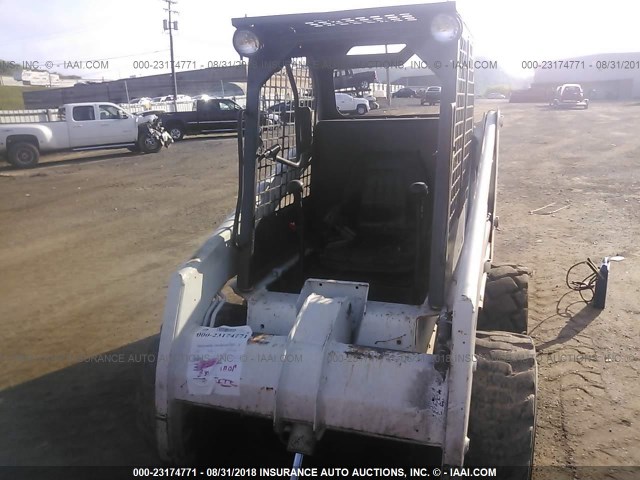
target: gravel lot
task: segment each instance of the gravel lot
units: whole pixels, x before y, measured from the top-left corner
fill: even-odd
[[[169,277],[179,264],[187,259],[234,206],[237,174],[235,137],[202,137],[187,139],[154,156],[116,152],[51,156],[37,169],[23,171],[0,167],[0,262],[3,280],[0,309],[4,333],[0,339],[0,422],[4,427],[0,442],[0,465],[123,465],[159,463],[153,449],[142,439],[135,426],[135,388],[145,342],[158,331]],[[478,120],[488,108],[501,107],[505,116],[500,147],[498,261],[516,261],[536,270],[530,295],[531,333],[538,347],[540,384],[536,460],[537,465],[640,465],[640,354],[636,345],[639,336],[640,256],[640,138],[635,131],[640,103],[593,103],[587,111],[552,111],[543,106],[479,100],[477,107]],[[601,311],[590,308],[563,284],[567,267],[590,256],[597,264],[602,256],[619,253],[627,259],[612,266],[607,307]],[[554,203],[546,211],[566,207],[552,215],[529,214],[532,210]],[[401,102],[405,111],[424,111],[415,99]],[[86,361],[92,356],[109,353],[108,361]]]

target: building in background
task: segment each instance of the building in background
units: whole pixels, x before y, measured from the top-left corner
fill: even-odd
[[[89,102],[98,102],[125,103],[134,98],[163,96],[172,94],[173,86],[171,74],[159,74],[148,76],[136,77],[103,82],[90,82],[82,81],[69,88],[54,88],[23,93],[25,108],[29,109],[56,108],[60,105],[68,103]],[[193,96],[205,94],[213,96],[244,96],[244,91],[241,85],[246,84],[247,74],[246,64],[237,66],[210,68],[188,71],[177,72],[176,77],[178,93]]]
[[[67,87],[71,87],[81,80],[78,78],[65,78],[55,73],[51,73],[44,71],[38,71],[22,70],[12,75],[4,75],[0,76],[0,85],[5,86],[19,86],[23,87],[34,86],[41,86],[54,88]]]
[[[20,79],[25,86],[60,86],[60,78],[58,74],[51,73],[44,71],[38,71],[22,70],[20,73]]]
[[[394,85],[405,87],[420,88],[425,88],[429,86],[440,86],[440,79],[428,68],[414,68],[407,66],[402,68],[394,67],[389,67],[389,82]],[[374,68],[379,83],[387,83],[387,68]]]
[[[507,90],[529,86],[530,78],[518,78],[511,75],[504,70],[497,61],[492,60],[482,57],[477,57],[474,61],[474,82],[476,95],[484,95],[487,90],[498,87]],[[400,85],[418,90],[432,86],[441,86],[441,82],[437,75],[423,62],[412,60],[401,68],[393,67],[389,69],[390,84]],[[375,68],[380,83],[386,83],[386,68]],[[440,68],[451,68],[444,66]]]

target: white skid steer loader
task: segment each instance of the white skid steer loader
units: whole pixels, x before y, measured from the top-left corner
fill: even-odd
[[[220,412],[263,421],[284,440],[288,451],[311,461],[328,432],[341,432],[439,449],[441,466],[483,465],[498,468],[504,478],[528,478],[531,472],[535,426],[537,369],[534,345],[526,334],[528,269],[493,263],[500,112],[490,111],[475,125],[472,44],[453,2],[441,3],[335,12],[233,19],[235,49],[249,59],[246,107],[239,118],[239,187],[237,208],[200,249],[171,279],[150,389],[154,432],[161,457],[176,464],[194,461],[194,439],[202,418],[192,412]],[[350,117],[336,107],[334,71],[404,64],[415,55],[433,68],[442,86],[440,105],[430,113],[392,115],[394,109]],[[292,111],[276,125],[260,125],[261,112],[284,101]],[[224,461],[210,448],[207,462]],[[391,53],[372,46],[401,45]],[[241,300],[231,300],[230,287]]]

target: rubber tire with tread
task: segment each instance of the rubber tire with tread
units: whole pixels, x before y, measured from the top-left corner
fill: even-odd
[[[147,153],[155,153],[159,152],[162,148],[162,143],[159,141],[156,142],[156,146],[153,148],[148,148],[146,144],[146,137],[150,135],[146,132],[142,132],[139,136],[138,141],[138,146],[141,152],[146,154]]]
[[[38,147],[29,142],[19,142],[9,146],[7,159],[10,164],[18,168],[32,168],[38,165],[40,154]],[[27,162],[21,161],[20,154],[25,151],[31,154]]]
[[[363,115],[367,113],[366,107],[362,106],[364,105],[359,105],[356,110],[356,113],[359,115]]]
[[[517,265],[504,264],[502,265],[492,265],[487,277],[483,305],[478,314],[477,329],[488,331],[501,331],[526,334],[528,330],[528,287],[531,270]]]
[[[167,127],[166,129],[172,137],[174,141],[175,142],[179,141],[183,139],[185,134],[184,129],[184,128],[179,125],[174,124]],[[180,132],[175,137],[172,133],[173,130]]]
[[[525,335],[503,332],[489,332],[477,331],[476,336],[476,349],[477,367],[473,377],[468,434],[470,446],[465,458],[465,466],[511,467],[500,469],[501,477],[512,480],[525,480],[530,478],[535,442],[537,379],[536,351],[532,339]]]

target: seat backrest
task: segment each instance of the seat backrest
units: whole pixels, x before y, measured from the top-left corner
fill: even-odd
[[[357,224],[364,226],[401,224],[406,219],[409,187],[413,182],[424,182],[431,187],[435,172],[438,118],[394,118],[390,119],[349,119],[321,121],[315,126],[313,165],[311,190],[314,208],[313,217],[319,221],[339,204],[347,217],[351,216]]]

